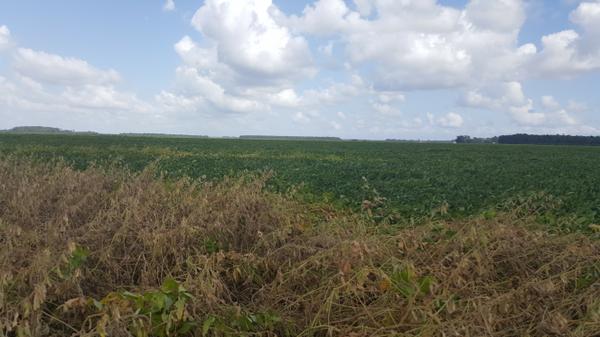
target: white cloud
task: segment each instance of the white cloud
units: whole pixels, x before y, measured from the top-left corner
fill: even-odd
[[[589,108],[586,103],[578,102],[573,100],[569,100],[566,109],[573,112],[578,113],[584,112],[589,110]]]
[[[585,1],[580,4],[570,15],[571,21],[583,28],[586,34],[588,34],[595,38],[599,37],[600,33],[600,1],[591,2]],[[596,42],[594,47],[598,47],[599,41],[595,39],[589,42]]]
[[[202,47],[188,36],[184,36],[174,47],[183,63],[176,72],[176,87],[161,94],[161,99],[172,106],[178,98],[186,108],[193,104],[201,104],[203,109],[216,110],[223,112],[256,113],[270,112],[272,107],[286,109],[305,107],[310,104],[304,96],[297,93],[294,88],[294,83],[315,73],[308,44],[304,38],[293,33],[287,28],[277,23],[274,17],[282,15],[270,0],[250,0],[243,3],[231,0],[207,0],[196,12],[192,20],[192,25],[204,35],[205,41]]]
[[[492,82],[520,81],[533,77],[571,77],[583,72],[600,69],[600,1],[582,1],[570,16],[572,22],[581,28],[581,32],[569,30],[544,36],[541,41],[542,49],[540,53],[533,43],[518,44],[519,33],[526,17],[524,0],[502,0],[496,1],[470,0],[463,9],[445,6],[434,0],[407,0],[399,1],[377,0],[364,0],[354,1],[354,9],[349,7],[344,0],[319,0],[306,6],[301,16],[279,17],[279,21],[290,27],[295,31],[318,36],[336,36],[344,45],[350,61],[356,66],[366,64],[375,65],[374,79],[376,88],[380,90],[403,90],[453,88],[477,85]]]
[[[555,126],[575,126],[579,124],[578,120],[573,116],[573,113],[576,113],[578,109],[578,105],[571,101],[569,103],[566,108],[563,108],[561,104],[552,96],[547,95],[541,97],[541,105],[549,119],[551,123],[553,122]]]
[[[468,20],[476,26],[481,29],[498,32],[505,31],[511,33],[519,30],[525,19],[525,10],[522,1],[518,0],[500,0],[496,1],[482,0],[471,0],[466,7],[466,15]]]
[[[165,112],[172,113],[196,113],[200,114],[205,113],[204,109],[207,108],[207,102],[203,97],[199,96],[190,96],[174,94],[173,92],[163,91],[157,95],[156,94],[155,100],[161,107]]]
[[[405,98],[404,94],[397,92],[379,91],[371,90],[371,94],[375,96],[375,100],[371,101],[371,106],[373,110],[383,115],[394,116],[398,116],[403,115],[398,107],[398,104],[404,102]]]
[[[132,111],[142,113],[151,110],[150,105],[140,100],[134,94],[119,92],[114,86],[98,85],[88,85],[79,88],[67,87],[61,95],[61,99],[69,106],[73,108],[90,109],[103,110],[101,109],[124,111]]]
[[[547,35],[542,37],[542,50],[532,66],[535,69],[543,76],[553,76],[571,78],[581,73],[600,69],[600,1],[591,2],[588,1],[580,3],[576,9],[570,14],[570,19],[573,23],[581,28],[581,33],[571,29]]]
[[[207,0],[195,14],[192,20],[193,26],[212,42],[217,50],[218,60],[232,69],[241,77],[252,82],[258,79],[286,81],[300,77],[311,76],[315,71],[307,41],[302,37],[294,34],[287,28],[276,22],[275,16],[281,15],[277,7],[272,4],[271,0],[250,0],[241,2],[233,0]]]
[[[465,104],[490,110],[506,112],[519,125],[546,125],[560,119],[557,112],[535,110],[533,101],[523,95],[520,82],[535,76],[557,76],[555,70],[573,60],[564,57],[563,48],[554,53],[552,35],[542,42],[542,53],[531,43],[520,44],[518,39],[525,17],[525,6],[522,0],[506,0],[494,1],[472,0],[462,9],[443,5],[434,0],[355,0],[353,5],[343,0],[318,0],[307,5],[301,14],[288,16],[269,0],[251,0],[242,2],[231,0],[207,0],[194,15],[192,24],[205,38],[198,44],[186,35],[174,46],[183,63],[178,69],[176,87],[162,94],[162,101],[187,109],[209,111],[280,114],[300,123],[307,123],[315,118],[306,111],[327,111],[333,117],[337,105],[356,100],[366,102],[372,111],[389,121],[403,116],[399,106],[405,100],[405,91],[447,88],[485,88],[482,92],[473,89],[466,97],[473,101]],[[303,90],[296,89],[300,80],[311,78],[316,71],[316,65],[333,56],[335,46],[337,64],[345,64],[345,69],[327,69],[352,74],[350,81],[324,81],[321,77]],[[453,112],[435,118],[429,125],[445,128],[457,127],[463,123],[462,116]],[[572,14],[571,19],[583,28],[595,25],[587,9],[583,14]],[[322,60],[314,64],[306,36],[318,36],[312,46]],[[403,127],[414,126],[416,121],[406,120]],[[496,87],[496,93],[485,92],[490,87]],[[590,28],[584,28],[584,34],[589,35]],[[586,64],[582,69],[590,69]]]
[[[373,5],[372,0],[355,0],[353,1],[357,11],[358,11],[360,15],[365,17],[371,15],[371,14],[373,10]]]
[[[294,122],[298,123],[305,124],[309,123],[311,120],[311,118],[305,113],[301,111],[299,111],[294,114],[293,118],[292,118]]]
[[[4,25],[0,29],[0,47],[8,45],[11,49],[6,75],[0,76],[0,105],[1,119],[4,126],[20,124],[38,124],[55,125],[59,122],[63,127],[97,128],[132,118],[142,120],[152,109],[151,105],[138,98],[135,94],[119,91],[116,86],[121,76],[114,70],[102,70],[81,59],[61,56],[18,46],[10,40],[10,33]]]
[[[319,51],[326,56],[331,57],[333,54],[333,48],[334,46],[332,41],[330,41],[325,45],[319,46]]]
[[[342,129],[342,125],[339,123],[335,121],[331,121],[330,123],[331,127],[335,130],[340,130]]]
[[[67,58],[57,55],[25,48],[19,48],[15,53],[13,66],[14,70],[24,76],[40,81],[52,84],[71,85],[100,84],[117,83],[120,79],[120,75],[114,70],[102,70],[92,66],[83,60],[75,58]]]
[[[452,112],[450,112],[445,115],[440,117],[436,120],[437,124],[443,127],[448,128],[458,128],[462,127],[464,122],[463,118],[460,114]]]
[[[310,106],[316,106],[331,105],[350,100],[358,96],[369,93],[371,90],[364,82],[361,77],[354,74],[349,82],[336,82],[324,88],[319,88],[317,87],[305,90],[303,93],[303,104]]]
[[[371,106],[377,112],[384,115],[393,116],[397,116],[401,115],[401,111],[397,108],[388,104],[377,102],[373,102]]]
[[[581,126],[580,122],[572,114],[579,112],[583,105],[571,102],[565,109],[553,96],[548,95],[542,96],[540,100],[541,109],[534,109],[534,101],[526,97],[523,91],[521,84],[517,82],[506,83],[487,87],[482,90],[473,90],[466,93],[461,102],[461,104],[467,107],[478,108],[499,112],[506,113],[516,122],[520,125],[525,126],[550,127],[555,128],[577,126]]]
[[[582,54],[579,45],[583,44],[579,34],[571,29],[557,33],[548,35],[542,38],[542,42],[543,48],[538,58],[537,66],[542,76],[546,75],[570,78],[583,72],[600,69],[600,55],[588,54],[589,55]]]
[[[378,98],[381,103],[385,103],[386,104],[394,102],[404,102],[405,98],[404,94],[396,92],[387,92],[383,91],[378,93]]]
[[[197,96],[201,97],[212,104],[216,109],[226,112],[236,112],[240,113],[247,112],[258,112],[266,108],[264,105],[256,101],[227,93],[223,87],[208,77],[201,74],[197,69],[183,66],[178,68],[176,72],[178,84],[181,93],[191,97]]]
[[[536,51],[534,44],[518,45],[518,34],[526,16],[522,0],[483,1],[472,0],[464,10],[442,5],[433,0],[419,0],[389,1],[383,0],[355,1],[356,12],[350,9],[343,0],[319,0],[304,9],[302,16],[281,19],[296,31],[316,35],[337,35],[345,44],[347,54],[354,64],[376,63],[375,82],[376,88],[391,90],[431,89],[463,86],[476,81],[504,80],[508,77],[519,75],[521,65],[527,62]],[[369,18],[373,9],[376,14]]]
[[[3,25],[1,26],[0,27],[0,52],[6,49],[8,49],[11,43],[11,36],[10,31],[7,26]]]
[[[560,108],[560,105],[553,96],[542,96],[541,101],[541,103],[545,110],[546,109],[551,110],[555,110]]]
[[[301,99],[293,89],[285,89],[273,95],[269,96],[269,100],[271,104],[278,106],[291,108],[300,106],[301,102]]]
[[[452,91],[433,91],[441,88],[466,92],[459,105],[506,114],[518,128],[529,130],[583,130],[580,112],[589,109],[580,102],[563,102],[551,95],[533,98],[524,95],[522,84],[533,78],[570,78],[600,69],[600,1],[578,1],[569,17],[572,25],[565,30],[540,37],[539,41],[519,41],[526,35],[520,31],[526,19],[527,0],[468,0],[464,6],[447,6],[436,0],[312,0],[299,15],[286,15],[270,0],[206,0],[201,2],[191,21],[193,27],[202,34],[194,39],[185,35],[172,47],[182,60],[174,72],[173,86],[161,90],[148,103],[131,93],[119,91],[120,76],[117,71],[95,66],[82,59],[53,54],[17,46],[7,26],[0,26],[0,48],[4,72],[0,78],[0,105],[5,111],[64,112],[87,116],[104,111],[120,116],[146,114],[173,123],[204,118],[225,127],[236,123],[243,129],[253,123],[264,130],[303,128],[326,132],[333,129],[350,130],[356,119],[364,120],[363,130],[393,134],[399,131],[415,133],[423,132],[448,134],[465,125],[465,119],[448,102]],[[164,11],[175,10],[175,0],[164,0]],[[434,114],[421,115],[415,111],[432,110]],[[404,105],[407,96],[420,98]],[[477,127],[471,119],[468,126]]]
[[[301,17],[293,15],[289,19],[285,19],[285,23],[297,31],[317,35],[324,35],[322,36],[332,35],[340,31],[345,31],[348,27],[348,20],[359,20],[358,13],[353,12],[348,8],[343,0],[319,0],[314,3],[305,7]]]
[[[525,96],[523,92],[521,83],[517,82],[508,82],[500,84],[487,86],[481,90],[474,90],[467,92],[462,99],[461,104],[467,107],[480,108],[495,111],[508,113],[514,121],[522,125],[542,125],[546,120],[546,116],[542,113],[533,111],[533,101]]]
[[[150,106],[139,99],[133,94],[120,92],[113,85],[105,85],[89,84],[78,86],[53,87],[49,88],[31,78],[22,76],[17,76],[12,79],[2,78],[2,91],[0,100],[5,106],[18,111],[27,111],[54,112],[58,111],[71,112],[82,112],[94,110],[122,111],[142,113],[150,110]]]
[[[166,11],[174,11],[176,8],[174,0],[166,0],[165,4],[163,6],[163,10]]]

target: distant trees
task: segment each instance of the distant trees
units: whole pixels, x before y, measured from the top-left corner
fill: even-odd
[[[467,135],[461,135],[456,138],[455,143],[470,144],[494,144],[498,142],[498,137],[485,138],[471,137]]]
[[[549,145],[573,145],[596,146],[600,145],[600,136],[582,136],[560,135],[541,135],[519,134],[512,135],[503,135],[498,137],[484,138],[471,137],[467,135],[460,135],[455,139],[455,143],[464,144],[526,144]]]
[[[519,134],[515,134],[513,135],[505,135],[498,137],[498,142],[501,144],[527,144],[550,145],[586,145],[590,146],[595,145],[595,146],[600,145],[600,136],[582,136],[560,135],[541,135]]]

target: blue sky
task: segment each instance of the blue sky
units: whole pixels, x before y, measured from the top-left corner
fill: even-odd
[[[263,0],[149,1],[41,1],[22,0],[0,2],[0,129],[21,125],[47,125],[70,129],[110,132],[157,132],[203,134],[214,136],[249,134],[314,135],[377,139],[388,138],[448,139],[460,134],[487,136],[516,132],[590,134],[600,134],[600,72],[600,1],[482,0],[326,0],[304,1]]]

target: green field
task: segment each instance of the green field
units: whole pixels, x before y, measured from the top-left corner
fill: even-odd
[[[227,175],[236,175],[246,170],[255,171],[272,170],[275,174],[269,183],[272,188],[283,192],[293,186],[300,186],[304,197],[315,201],[328,200],[344,207],[358,208],[374,189],[387,200],[386,208],[407,219],[429,216],[433,210],[448,206],[448,216],[459,217],[479,214],[497,207],[510,207],[511,203],[541,192],[544,205],[552,204],[549,210],[542,213],[541,221],[567,230],[586,229],[589,225],[600,223],[600,148],[584,147],[432,144],[418,143],[310,141],[238,140],[66,135],[0,135],[0,153],[45,160],[60,157],[78,168],[85,168],[91,163],[105,164],[115,162],[137,171],[154,162],[169,177],[189,176],[219,179]],[[366,192],[364,177],[372,189]]]

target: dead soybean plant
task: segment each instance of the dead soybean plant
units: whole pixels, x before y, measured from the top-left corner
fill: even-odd
[[[581,234],[556,235],[527,226],[527,219],[501,210],[493,215],[456,221],[431,220],[412,227],[389,226],[375,217],[318,204],[310,204],[265,189],[268,174],[229,178],[217,183],[189,179],[165,180],[151,169],[136,174],[114,168],[76,171],[63,164],[42,164],[13,158],[0,161],[0,336],[433,336],[597,336],[600,328],[600,244],[595,238]]]

